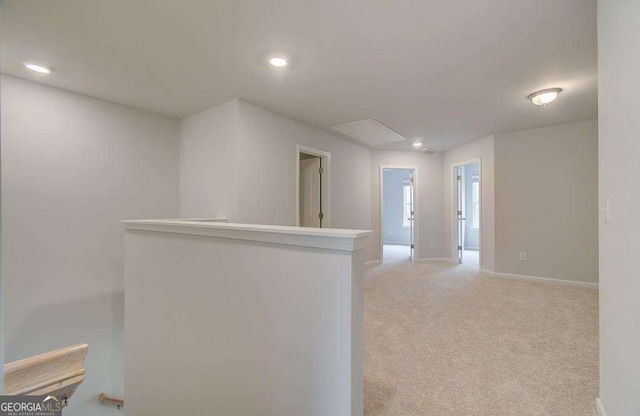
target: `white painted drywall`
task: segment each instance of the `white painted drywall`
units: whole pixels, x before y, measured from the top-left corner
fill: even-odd
[[[126,411],[129,416],[223,415],[272,416],[296,415],[315,416],[363,416],[363,303],[364,247],[368,245],[368,233],[353,232],[323,236],[318,231],[295,227],[279,230],[272,227],[253,227],[251,232],[234,228],[234,224],[223,224],[220,230],[195,229],[196,235],[188,235],[183,225],[162,224],[167,231],[126,230],[126,395]],[[211,236],[220,231],[224,237]]]
[[[295,200],[296,145],[298,144],[331,153],[331,228],[370,229],[370,177],[369,173],[370,151],[366,148],[242,101],[238,101],[239,119],[239,153],[241,157],[238,178],[240,182],[238,203],[239,221],[258,224],[296,225]]]
[[[640,201],[640,105],[638,98],[640,82],[640,3],[636,0],[598,0],[599,103],[599,177],[600,205],[606,197],[610,202],[610,223],[604,223],[604,214],[600,216],[600,397],[609,416],[636,416],[640,414],[640,310],[640,281],[638,267],[640,256],[640,247],[637,236],[640,229],[640,217],[637,212]]]
[[[119,220],[126,218],[174,217],[178,215],[178,121],[11,77],[3,76],[1,93],[2,119],[2,229],[6,361],[11,361],[76,343],[85,342],[89,344],[86,379],[64,412],[65,416],[114,415],[115,408],[98,406],[97,395],[102,392],[118,396],[123,394],[123,238]]]
[[[0,266],[0,363],[1,364],[5,363],[4,356],[4,309],[3,300],[4,296],[3,287],[3,273]],[[4,366],[0,364],[0,380],[0,394],[4,394]],[[4,0],[0,0],[0,23],[1,21],[1,13]],[[2,200],[2,192],[0,186],[0,210],[1,212]],[[3,251],[0,248],[0,265],[2,264]],[[2,233],[3,225],[0,220],[0,234]],[[0,92],[2,89],[2,79],[0,79]],[[2,124],[2,114],[0,114],[0,127]],[[0,143],[2,143],[2,133],[0,130]],[[0,160],[0,169],[3,163]]]
[[[418,259],[437,258],[443,258],[442,235],[442,153],[428,154],[417,151],[378,151],[371,151],[371,165],[370,169],[371,183],[371,200],[372,228],[374,232],[372,236],[372,260],[380,260],[381,247],[380,236],[380,165],[413,166],[418,166],[417,206],[417,229],[416,235]]]
[[[597,120],[495,135],[495,226],[496,272],[594,283],[598,282],[597,176],[598,168]],[[527,260],[522,262],[519,258],[519,252],[527,252]]]
[[[280,225],[296,225],[296,191],[295,184],[297,155],[296,145],[308,146],[331,153],[331,228],[369,229],[371,222],[370,191],[370,151],[364,147],[326,133],[240,100],[235,100],[181,121],[181,216],[223,216],[234,222]]]
[[[453,260],[457,253],[452,249],[453,239],[453,220],[454,216],[453,195],[453,165],[461,164],[477,158],[481,159],[481,256],[481,265],[484,270],[494,271],[495,257],[495,236],[494,231],[495,227],[494,210],[494,136],[489,136],[457,148],[449,150],[444,153],[443,172],[444,202],[444,235],[443,242],[444,246],[443,255]]]
[[[180,217],[185,218],[198,218],[221,217],[234,222],[237,218],[237,172],[239,162],[236,151],[237,147],[238,116],[237,111],[239,101],[234,100],[180,120]]]
[[[374,0],[330,1],[288,0],[270,1],[172,0],[13,0],[6,3],[3,42],[3,70],[22,75],[21,60],[51,58],[61,71],[45,82],[178,117],[188,116],[231,97],[241,97],[320,128],[371,117],[407,135],[423,135],[434,150],[448,149],[466,142],[484,132],[512,131],[596,117],[596,49],[595,0]],[[566,88],[563,99],[549,112],[534,112],[522,95],[550,85]],[[290,57],[290,69],[271,69],[266,61],[270,53],[283,53]],[[408,140],[403,150],[412,150]]]

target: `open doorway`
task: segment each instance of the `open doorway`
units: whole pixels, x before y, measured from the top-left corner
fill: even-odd
[[[409,262],[415,260],[416,246],[416,210],[417,200],[416,196],[417,168],[408,166],[381,166],[380,177],[381,237],[381,261],[386,264],[393,263]]]
[[[298,145],[297,150],[296,177],[296,225],[301,227],[324,228],[329,227],[330,219],[330,195],[329,191],[330,181],[329,182],[331,154],[320,150]]]
[[[456,254],[456,259],[458,263],[475,268],[480,268],[481,232],[481,179],[480,160],[474,160],[453,166],[453,179],[454,185],[453,189],[454,209],[453,215],[454,221],[453,240],[453,249]]]

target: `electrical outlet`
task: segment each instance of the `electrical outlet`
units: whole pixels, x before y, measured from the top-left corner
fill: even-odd
[[[430,242],[429,247],[431,249],[433,249],[435,247],[435,243],[434,242]]]
[[[526,261],[527,259],[527,252],[520,252],[519,255],[519,259],[522,261]]]

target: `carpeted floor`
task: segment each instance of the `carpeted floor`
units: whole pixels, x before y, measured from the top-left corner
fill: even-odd
[[[465,250],[463,256],[463,265],[467,266],[468,267],[473,267],[478,268],[479,266],[479,251],[467,250]]]
[[[594,403],[598,390],[598,313],[597,290],[577,287],[482,276],[472,269],[443,262],[433,263],[419,262],[384,265],[368,271],[365,279],[365,415],[426,416],[595,416]]]
[[[384,264],[399,263],[406,263],[410,261],[411,250],[409,246],[405,245],[395,245],[383,244],[383,260]]]

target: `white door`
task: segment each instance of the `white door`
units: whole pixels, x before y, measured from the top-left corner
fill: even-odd
[[[456,186],[455,195],[455,207],[456,229],[456,240],[457,258],[459,263],[463,263],[463,261],[465,230],[465,205],[464,166],[455,167],[455,182]]]
[[[414,171],[411,171],[410,175],[409,186],[410,192],[409,199],[410,203],[409,216],[408,218],[410,227],[410,260],[414,261],[415,255],[415,199],[414,175]]]
[[[314,158],[300,160],[300,226],[305,227],[309,227],[322,228],[321,188],[321,158],[316,157]]]

